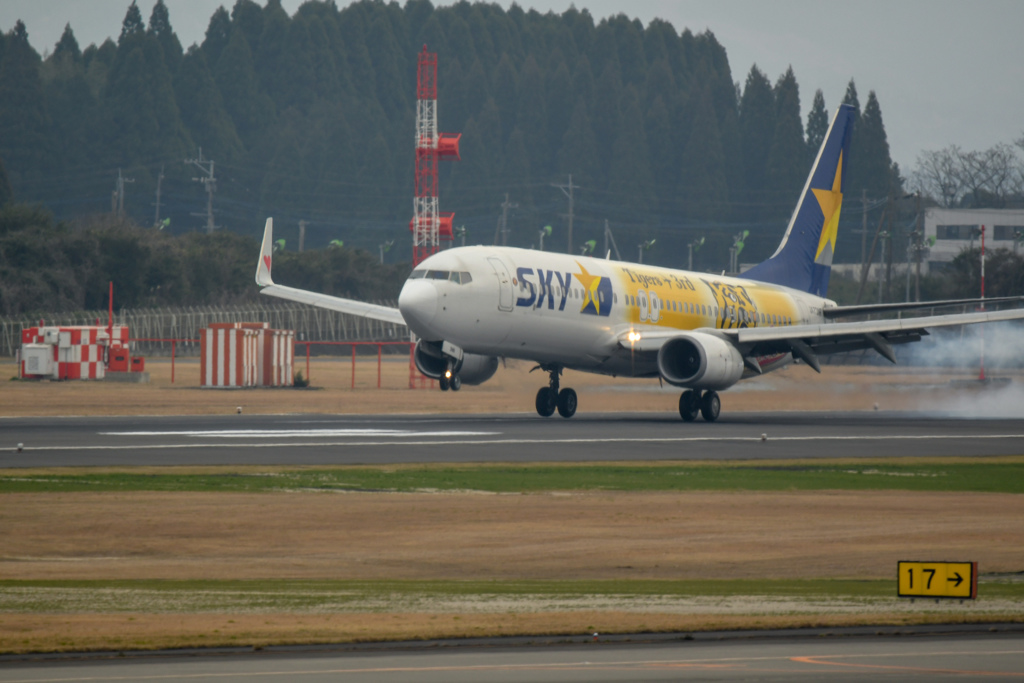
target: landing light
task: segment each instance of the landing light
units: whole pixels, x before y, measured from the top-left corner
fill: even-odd
[[[640,332],[630,331],[628,335],[628,340],[632,343],[638,342],[641,338]]]
[[[452,374],[451,370],[446,370],[445,375],[446,378],[449,379],[451,378]]]

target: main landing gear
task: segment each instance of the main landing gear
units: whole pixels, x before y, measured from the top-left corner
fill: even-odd
[[[577,407],[577,394],[572,388],[559,389],[559,376],[562,368],[555,366],[553,367],[540,367],[548,372],[550,378],[548,387],[542,387],[537,394],[535,404],[537,413],[543,417],[550,417],[557,410],[562,417],[569,418],[575,414]]]
[[[714,391],[688,390],[682,393],[679,402],[679,411],[683,421],[692,422],[697,418],[698,412],[708,422],[713,422],[719,418],[721,403],[718,393]]]

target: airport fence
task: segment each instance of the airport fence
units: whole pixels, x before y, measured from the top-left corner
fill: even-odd
[[[114,313],[115,325],[127,325],[136,354],[150,356],[171,356],[172,340],[179,340],[176,345],[177,356],[199,355],[199,330],[212,323],[267,322],[271,328],[295,330],[297,342],[314,342],[314,348],[329,349],[328,345],[317,346],[315,342],[407,342],[410,338],[407,326],[374,320],[296,303],[271,300],[236,306],[208,306],[141,309],[125,309]],[[108,311],[74,311],[33,316],[0,317],[0,356],[13,357],[20,346],[21,329],[42,324],[56,326],[107,325]],[[396,306],[395,302],[377,302],[383,305]]]

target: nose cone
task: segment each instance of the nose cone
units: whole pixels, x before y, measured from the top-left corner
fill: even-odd
[[[407,281],[401,290],[398,302],[400,312],[410,329],[420,337],[431,339],[435,336],[432,331],[431,324],[437,312],[438,302],[438,296],[436,288],[433,282],[421,279]]]

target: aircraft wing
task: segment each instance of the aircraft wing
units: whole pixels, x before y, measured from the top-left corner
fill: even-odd
[[[396,324],[405,325],[405,321],[397,308],[388,307],[274,284],[271,275],[273,245],[272,228],[272,218],[267,218],[260,257],[255,278],[262,294],[307,304],[326,309]]]
[[[721,329],[703,328],[692,331],[727,337],[737,346],[745,357],[790,353],[820,372],[817,356],[871,348],[892,362],[896,362],[893,345],[919,341],[929,334],[928,328],[1024,319],[1024,308],[1000,311],[988,311],[960,314],[894,319],[802,325]],[[618,339],[620,347],[642,353],[656,353],[665,342],[687,332],[683,330],[660,329],[642,332],[639,340],[633,341],[628,340],[629,331],[622,332]]]
[[[892,362],[897,362],[891,345],[914,342],[929,334],[927,329],[981,323],[1024,319],[1024,308],[1000,311],[986,311],[970,313],[895,319],[832,323],[828,324],[743,328],[718,331],[730,338],[745,351],[745,355],[767,355],[773,353],[790,352],[819,372],[821,371],[816,356],[872,348]]]

